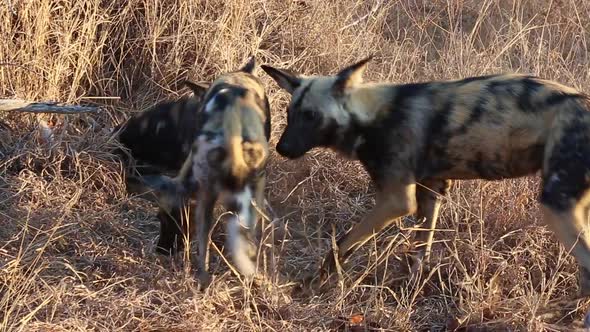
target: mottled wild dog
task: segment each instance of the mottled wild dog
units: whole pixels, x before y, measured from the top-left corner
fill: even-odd
[[[467,179],[496,180],[524,176],[542,170],[542,190],[539,197],[544,218],[566,248],[571,250],[579,265],[581,294],[590,295],[590,235],[587,224],[590,181],[590,116],[588,98],[578,91],[551,81],[528,75],[493,75],[453,80],[394,85],[362,83],[362,74],[370,57],[342,70],[335,76],[304,76],[268,66],[261,66],[280,86],[292,95],[288,111],[288,123],[276,147],[279,154],[292,159],[300,157],[314,147],[329,147],[343,155],[360,161],[370,176],[377,190],[376,206],[338,242],[338,256],[344,259],[375,234],[396,219],[416,212],[419,219],[426,221],[426,230],[416,234],[416,241],[423,244],[417,255],[413,270],[420,267],[421,260],[428,260],[442,196],[448,191],[452,180]],[[331,252],[324,260],[321,276],[324,281],[336,264]]]
[[[196,126],[198,114],[201,105],[201,101],[207,89],[207,85],[186,81],[183,83],[193,91],[192,95],[169,101],[161,102],[146,110],[136,114],[114,129],[115,136],[121,145],[115,152],[122,160],[125,167],[125,178],[128,192],[141,195],[147,198],[157,198],[147,194],[148,189],[140,181],[138,177],[149,175],[170,174],[176,174],[189,154],[197,130]],[[157,216],[161,226],[156,251],[162,254],[173,254],[183,247],[183,236],[182,229],[188,224],[183,209],[189,202],[186,200],[182,202],[172,202],[168,205],[160,205]]]
[[[214,205],[219,196],[226,209],[234,213],[227,222],[227,246],[232,254],[234,263],[240,272],[247,277],[254,276],[256,268],[255,261],[257,250],[256,239],[258,215],[256,208],[252,204],[252,199],[260,209],[264,202],[265,168],[269,152],[268,141],[270,137],[270,107],[261,81],[253,74],[255,67],[255,58],[251,57],[247,64],[238,70],[221,75],[213,82],[204,97],[197,121],[197,131],[188,156],[176,177],[159,176],[143,177],[144,183],[159,192],[161,199],[173,202],[179,201],[187,195],[195,195],[197,203],[194,220],[188,228],[191,234],[196,230],[197,234],[200,278],[204,286],[209,283],[209,236]]]
[[[203,97],[209,85],[184,80],[183,84],[190,88],[194,94],[174,100],[161,102],[144,111],[137,113],[121,124],[112,131],[117,132],[117,138],[137,163],[134,167],[141,173],[177,172],[190,152],[190,148],[196,132],[196,121]],[[117,154],[126,154],[120,148]]]

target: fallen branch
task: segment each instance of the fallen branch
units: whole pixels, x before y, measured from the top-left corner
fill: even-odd
[[[16,99],[0,99],[0,111],[10,111],[34,113],[45,113],[68,114],[75,114],[93,112],[98,112],[100,108],[93,106],[67,105],[54,102],[33,102]]]

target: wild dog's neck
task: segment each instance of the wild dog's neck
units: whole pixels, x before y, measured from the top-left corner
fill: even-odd
[[[356,88],[352,89],[347,95],[344,105],[345,110],[353,117],[355,117],[359,122],[365,126],[369,126],[381,116],[383,112],[388,110],[392,97],[396,92],[395,86],[388,84],[364,84]]]
[[[366,84],[358,88],[353,89],[347,96],[343,106],[344,110],[349,116],[349,120],[348,124],[340,128],[334,138],[332,147],[338,152],[349,158],[358,159],[357,150],[363,145],[374,135],[366,135],[376,128],[381,118],[387,115],[385,113],[390,111],[391,100],[391,96],[395,94],[395,87],[391,85],[377,84]]]

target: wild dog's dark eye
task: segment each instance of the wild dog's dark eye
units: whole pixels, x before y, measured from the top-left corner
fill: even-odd
[[[311,121],[315,120],[316,116],[316,112],[315,112],[311,110],[303,110],[302,113],[302,115],[305,121]]]

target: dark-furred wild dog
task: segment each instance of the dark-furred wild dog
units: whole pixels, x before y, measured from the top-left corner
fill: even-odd
[[[261,81],[253,74],[255,67],[255,58],[251,57],[247,64],[239,70],[223,74],[213,81],[203,99],[197,122],[197,130],[188,156],[176,177],[159,176],[143,177],[144,183],[159,193],[160,201],[177,202],[190,195],[195,197],[197,202],[194,219],[189,227],[190,235],[196,230],[197,234],[200,280],[205,287],[209,282],[209,235],[212,224],[212,214],[215,203],[219,197],[228,211],[234,213],[227,222],[227,246],[240,273],[246,277],[253,277],[256,269],[255,262],[257,251],[256,238],[258,215],[256,208],[252,204],[252,200],[260,208],[264,206],[265,168],[269,152],[268,142],[270,135],[270,107]]]
[[[116,138],[122,146],[114,151],[122,160],[125,167],[125,177],[128,193],[139,194],[146,198],[158,198],[145,194],[148,189],[140,182],[138,177],[149,175],[164,174],[176,174],[189,154],[197,129],[197,119],[202,99],[207,90],[207,85],[185,81],[184,84],[192,90],[193,95],[182,97],[176,100],[161,102],[146,110],[136,114],[113,130]],[[182,230],[188,223],[182,210],[189,201],[181,202],[169,202],[173,205],[160,205],[157,216],[161,226],[156,251],[162,254],[173,254],[183,247],[183,236]]]
[[[292,159],[300,157],[314,147],[329,147],[343,155],[360,160],[377,188],[376,206],[338,242],[339,257],[344,259],[375,234],[396,219],[416,212],[419,219],[426,221],[426,231],[417,233],[416,240],[425,245],[419,250],[413,271],[422,260],[428,260],[442,195],[448,191],[453,179],[480,179],[495,180],[518,177],[542,171],[542,190],[539,197],[544,218],[563,244],[576,257],[580,270],[580,287],[582,295],[590,295],[590,235],[587,224],[590,181],[590,115],[587,97],[574,89],[537,77],[522,75],[494,75],[453,80],[406,84],[362,84],[362,74],[370,57],[342,70],[335,76],[303,76],[268,66],[261,66],[281,87],[291,93],[292,97],[288,110],[288,124],[276,147],[278,153]],[[335,267],[334,255],[330,253],[324,260],[321,276],[323,281]]]
[[[197,119],[202,99],[207,90],[208,85],[186,81],[182,83],[193,91],[192,96],[184,96],[176,100],[161,102],[146,110],[136,114],[114,129],[117,133],[117,138],[128,151],[137,164],[135,168],[141,173],[156,173],[177,172],[188,155],[196,132]],[[123,151],[117,152],[124,155]]]

